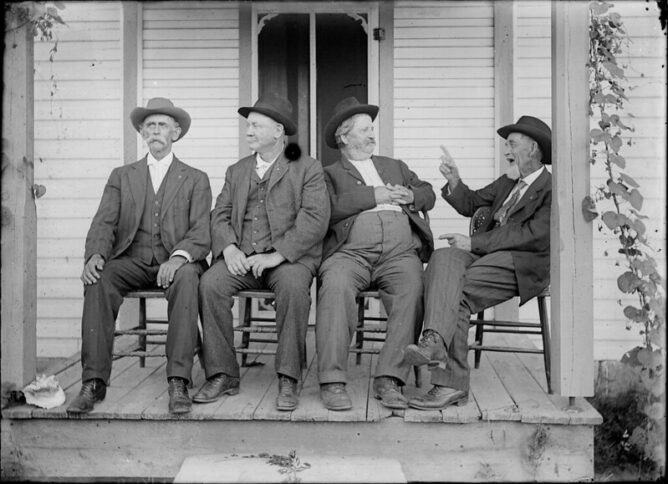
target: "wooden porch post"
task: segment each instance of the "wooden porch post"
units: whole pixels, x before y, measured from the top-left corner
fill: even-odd
[[[495,128],[515,122],[514,109],[514,19],[515,15],[514,2],[494,2],[494,72]],[[518,298],[514,298],[494,307],[494,318],[498,320],[519,321],[519,313]],[[496,178],[506,171],[508,165],[503,155],[504,147],[504,140],[494,132],[496,158],[494,167]]]
[[[34,179],[33,166],[34,116],[33,105],[34,101],[33,88],[34,69],[33,62],[33,36],[29,25],[12,30],[16,25],[7,24],[4,39],[3,79],[4,83],[2,118],[2,171],[1,192],[2,196],[1,315],[1,370],[3,384],[12,384],[22,387],[35,377],[36,357],[36,208],[33,189]]]
[[[582,201],[590,192],[590,174],[588,158],[588,135],[589,129],[588,106],[588,84],[586,64],[588,55],[588,2],[572,1],[552,2],[552,159],[553,187],[551,245],[551,289],[552,299],[551,312],[553,349],[552,354],[552,387],[557,394],[572,397],[593,395],[594,373],[593,350],[593,241],[592,225],[584,220],[581,207]]]
[[[378,152],[390,157],[394,157],[394,2],[379,2],[379,27],[385,30],[385,38],[379,44],[379,105],[381,106],[378,123],[379,131],[379,148]]]

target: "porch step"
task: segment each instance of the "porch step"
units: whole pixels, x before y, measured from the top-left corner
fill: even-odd
[[[192,456],[185,459],[173,482],[178,483],[198,482],[203,483],[217,482],[230,483],[274,483],[287,482],[320,483],[326,482],[331,483],[363,482],[372,483],[406,483],[407,481],[399,461],[392,459],[364,456],[349,457],[341,456],[296,456],[292,459],[288,456],[263,454],[259,455],[213,454],[212,455]]]

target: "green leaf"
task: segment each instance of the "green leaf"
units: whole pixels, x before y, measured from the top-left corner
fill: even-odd
[[[610,145],[611,146],[615,153],[617,153],[621,147],[623,143],[622,139],[617,135],[611,138]]]
[[[622,225],[624,225],[628,222],[628,218],[624,215],[613,211],[607,211],[602,216],[602,220],[610,230],[614,230]]]
[[[644,199],[642,195],[637,189],[634,189],[630,191],[629,196],[630,194],[629,200],[632,206],[637,210],[641,210],[642,208],[643,203]]]
[[[623,292],[629,294],[633,293],[637,288],[641,281],[633,272],[627,271],[618,277],[617,282],[618,288]]]
[[[611,7],[612,9],[612,5],[604,2],[591,2],[590,5],[590,9],[593,15],[598,16],[605,14]]]
[[[613,153],[609,153],[607,158],[609,162],[616,164],[618,166],[623,169],[626,167],[625,159],[623,156]]]
[[[630,186],[635,188],[639,187],[639,185],[633,178],[628,175],[624,173],[620,173],[620,176],[625,183]],[[621,159],[622,157],[618,155],[614,155]]]
[[[646,232],[646,227],[644,223],[640,220],[634,220],[628,219],[628,225],[636,232],[639,237],[643,237]]]
[[[619,78],[624,78],[624,70],[620,68],[615,64],[612,62],[603,62],[602,64],[609,73],[613,76]]]
[[[623,311],[624,315],[630,320],[637,322],[643,322],[646,318],[646,312],[632,306],[626,306]]]

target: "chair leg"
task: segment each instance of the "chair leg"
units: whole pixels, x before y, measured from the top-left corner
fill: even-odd
[[[358,297],[358,329],[363,328],[365,323],[365,311],[364,313],[365,297]],[[355,338],[355,348],[360,350],[363,348],[364,340],[364,331],[357,331]],[[358,366],[361,362],[362,355],[359,351],[356,355],[356,363]]]
[[[251,323],[252,315],[252,298],[239,298],[240,309],[243,313],[240,318],[241,323],[243,327],[250,327]],[[250,332],[244,331],[242,334],[241,348],[248,349],[250,342]],[[247,361],[248,353],[242,353],[241,360],[241,366],[243,367],[247,366]]]
[[[147,326],[146,322],[147,320],[146,307],[146,299],[142,297],[143,298],[139,298],[139,328],[143,330],[147,330]],[[139,351],[146,353],[147,339],[146,333],[138,335],[138,343]],[[146,359],[143,355],[139,359],[139,364],[140,368],[144,368]]]
[[[537,298],[539,311],[539,317],[541,325],[541,331],[543,346],[543,351],[544,363],[546,378],[548,393],[552,394],[551,377],[551,362],[550,339],[550,334],[549,321],[545,296],[540,296]]]
[[[475,343],[480,346],[483,344],[484,330],[484,324],[476,324]],[[482,349],[474,349],[474,367],[478,370],[480,362]],[[477,315],[478,321],[484,321],[484,311],[480,311]]]

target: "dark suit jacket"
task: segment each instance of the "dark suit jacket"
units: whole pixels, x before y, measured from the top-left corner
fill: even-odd
[[[320,162],[305,155],[294,161],[289,161],[282,153],[273,166],[269,180],[266,198],[266,206],[269,222],[273,248],[290,262],[298,262],[308,267],[314,274],[321,261],[322,251],[322,240],[325,234],[330,214],[330,209],[323,172]],[[223,249],[231,244],[239,245],[250,186],[251,171],[255,169],[256,159],[255,154],[242,159],[228,168],[223,189],[217,198],[215,207],[211,213],[212,250],[214,259],[222,258]]]
[[[166,184],[161,211],[161,240],[170,254],[177,250],[186,250],[195,261],[204,261],[210,250],[209,214],[212,196],[208,176],[203,172],[187,165],[174,157],[169,176],[164,179]],[[114,169],[107,181],[99,207],[94,217],[86,239],[85,250],[85,261],[97,252],[107,261],[118,257],[129,247],[135,236],[144,210],[145,196],[149,181],[147,161],[145,157],[137,162]]]
[[[495,220],[490,216],[471,239],[471,253],[482,255],[497,251],[511,251],[519,287],[520,305],[524,303],[541,292],[550,282],[550,217],[552,192],[551,175],[547,170],[543,171],[511,211],[507,223],[501,227],[494,228]],[[442,191],[442,197],[462,215],[470,218],[477,208],[483,206],[491,206],[492,215],[500,208],[516,182],[504,175],[485,187],[475,191],[471,190],[461,180],[451,192],[446,184]]]
[[[356,168],[347,159],[343,158],[325,168],[326,180],[332,208],[332,213],[328,231],[325,240],[323,257],[326,258],[337,250],[346,241],[355,219],[361,212],[376,207],[374,187],[366,186],[363,178]],[[428,261],[434,247],[433,236],[428,223],[418,213],[432,209],[435,203],[435,195],[430,184],[419,179],[403,161],[381,156],[372,156],[372,161],[384,183],[400,185],[410,188],[414,194],[414,202],[409,205],[401,205],[402,210],[407,214],[412,228],[418,235],[423,243],[419,256],[424,262]]]

